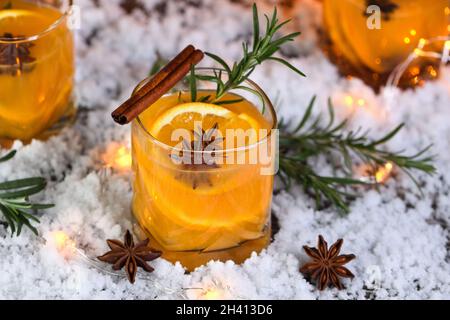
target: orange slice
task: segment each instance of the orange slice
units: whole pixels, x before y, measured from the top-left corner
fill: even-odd
[[[199,131],[199,129],[206,131],[216,125],[221,136],[225,137],[228,129],[234,130],[239,129],[246,131],[250,129],[250,135],[246,139],[242,141],[241,145],[233,145],[234,148],[241,147],[257,141],[257,133],[260,127],[257,121],[244,113],[238,114],[224,107],[212,104],[195,102],[185,103],[169,109],[158,117],[153,123],[149,131],[153,137],[166,144],[173,146],[179,144],[179,139],[173,139],[173,132],[178,129],[184,129],[190,132],[193,130]]]

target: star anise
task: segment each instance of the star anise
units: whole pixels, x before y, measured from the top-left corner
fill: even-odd
[[[366,3],[367,7],[372,6],[370,5],[375,5],[379,7],[382,13],[382,18],[385,20],[390,20],[391,15],[394,11],[398,9],[399,6],[391,0],[366,0]],[[365,10],[363,14],[367,16],[367,12]]]
[[[36,60],[31,55],[30,49],[35,45],[29,42],[17,43],[0,42],[0,66],[10,66],[13,68],[7,71],[13,75],[17,73],[18,70],[22,71],[24,68],[24,64],[33,62]],[[15,36],[11,33],[5,33],[2,35],[0,35],[0,40],[7,41],[11,39],[19,38],[23,38],[23,36]]]
[[[354,278],[353,273],[345,267],[343,266],[355,258],[355,255],[351,254],[345,255],[339,255],[343,241],[342,239],[337,240],[329,249],[327,243],[320,234],[319,236],[318,249],[306,246],[302,246],[307,255],[313,259],[313,261],[305,264],[300,268],[300,272],[311,277],[316,283],[319,290],[323,290],[331,284],[340,290],[344,288],[339,278],[339,277],[350,278]]]
[[[212,128],[206,131],[202,127],[192,131],[194,138],[190,143],[183,138],[182,143],[183,147],[177,156],[171,155],[175,160],[181,162],[181,166],[183,171],[176,176],[177,179],[190,181],[194,190],[200,185],[204,184],[212,187],[212,184],[206,172],[198,172],[219,167],[217,163],[213,161],[215,154],[214,150],[211,153],[211,159],[206,159],[204,154],[200,151],[219,149],[221,141],[222,143],[224,138],[216,137],[218,130],[218,125],[216,122]]]
[[[114,270],[121,270],[124,266],[129,282],[134,284],[137,271],[137,267],[140,267],[147,272],[153,272],[154,268],[149,265],[146,261],[151,261],[156,259],[161,256],[161,252],[152,251],[148,246],[149,242],[149,239],[139,242],[136,246],[134,243],[133,237],[128,229],[122,242],[118,240],[107,240],[107,243],[111,250],[103,255],[98,257],[98,260],[112,264]]]
[[[122,0],[120,3],[120,7],[128,14],[130,14],[134,12],[135,10],[139,10],[146,14],[148,14],[144,4],[141,2],[137,0]]]

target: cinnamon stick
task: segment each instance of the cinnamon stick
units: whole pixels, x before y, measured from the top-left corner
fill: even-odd
[[[184,49],[180,53],[155,75],[129,99],[116,109],[112,114],[113,119],[120,124],[127,124],[148,107],[152,102],[146,106],[139,102],[143,97],[149,94],[155,96],[155,92],[152,91],[170,75],[173,75],[177,68],[184,64],[189,66],[198,63],[204,55],[198,50],[197,54],[195,48],[191,45],[189,45]],[[163,88],[159,88],[159,94]],[[185,76],[183,75],[177,82]],[[160,98],[158,97],[155,101]]]

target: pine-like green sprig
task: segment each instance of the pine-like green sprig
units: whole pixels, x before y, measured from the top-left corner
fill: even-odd
[[[190,84],[191,96],[196,97],[196,86],[191,84],[196,81],[196,79],[213,82],[217,84],[215,97],[208,103],[223,104],[235,103],[238,101],[220,101],[230,90],[237,89],[245,90],[253,93],[259,96],[259,92],[249,87],[244,85],[244,81],[248,79],[258,65],[266,61],[274,61],[282,64],[302,76],[306,75],[283,58],[272,56],[285,44],[294,40],[301,32],[296,32],[277,38],[275,37],[277,32],[291,20],[289,20],[280,23],[276,7],[270,17],[265,14],[266,26],[265,34],[261,37],[260,32],[260,27],[259,16],[256,4],[253,4],[253,45],[251,50],[248,43],[244,42],[242,45],[243,49],[243,57],[239,62],[235,62],[232,66],[228,65],[222,58],[215,54],[206,51],[205,54],[217,62],[223,69],[215,71],[213,75],[208,76],[200,75],[194,76],[193,70],[188,78]],[[226,82],[222,78],[224,72],[228,75]]]
[[[46,186],[46,180],[41,177],[31,178],[21,179],[0,183],[0,211],[3,215],[6,221],[2,223],[11,229],[11,234],[19,236],[23,227],[24,226],[28,227],[33,233],[38,234],[37,229],[31,224],[34,222],[39,224],[39,219],[34,215],[33,211],[41,209],[47,209],[54,206],[51,204],[38,204],[32,203],[29,199],[29,197],[42,191]],[[16,151],[11,151],[0,159],[0,163],[12,159],[16,153]]]
[[[295,182],[302,185],[306,190],[314,195],[318,206],[325,200],[331,203],[344,211],[348,211],[346,198],[355,196],[342,190],[344,187],[366,183],[358,179],[351,178],[353,167],[353,159],[356,158],[373,168],[374,173],[381,166],[389,162],[408,174],[416,184],[420,188],[412,173],[413,169],[430,174],[435,173],[435,168],[432,164],[433,157],[424,155],[430,150],[430,146],[413,155],[404,155],[403,151],[395,152],[390,152],[383,149],[383,145],[394,137],[402,129],[403,123],[378,140],[372,140],[368,138],[368,132],[354,131],[345,131],[348,123],[347,119],[336,124],[331,100],[329,100],[328,112],[329,114],[327,122],[324,126],[321,115],[312,120],[312,110],[316,99],[314,96],[298,125],[291,129],[289,125],[281,121],[279,125],[280,131],[280,166],[279,177],[288,188]],[[344,159],[344,167],[348,177],[326,177],[318,175],[308,163],[313,157],[336,153]]]

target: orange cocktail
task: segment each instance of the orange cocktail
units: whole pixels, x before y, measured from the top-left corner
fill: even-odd
[[[436,37],[449,35],[450,29],[450,8],[448,0],[401,0],[379,1],[353,0],[324,0],[324,24],[326,33],[331,43],[328,51],[344,73],[359,76],[375,86],[383,85],[390,73],[413,52],[422,39],[432,39]]]
[[[72,99],[72,95],[74,68],[73,35],[67,24],[67,13],[60,10],[69,10],[67,1],[59,1],[58,7],[50,5],[48,1],[0,0],[0,137],[1,141],[18,139],[28,141],[36,137],[42,137],[55,127],[61,119],[67,120],[74,115],[74,107]],[[66,3],[65,8],[61,3]]]
[[[262,102],[253,96],[251,100],[243,97],[244,93],[232,92],[222,99],[236,102],[220,105],[201,102],[207,96],[214,97],[215,91],[206,89],[198,91],[197,102],[192,102],[190,93],[179,88],[161,98],[144,112],[133,122],[132,131],[134,186],[133,212],[144,231],[154,240],[152,244],[162,251],[165,258],[172,261],[179,261],[190,270],[212,259],[233,260],[238,263],[248,258],[253,251],[258,252],[267,246],[270,238],[270,212],[273,184],[274,153],[271,142],[276,124],[276,117],[270,102],[261,91]],[[258,156],[260,151],[267,151],[267,157]]]

